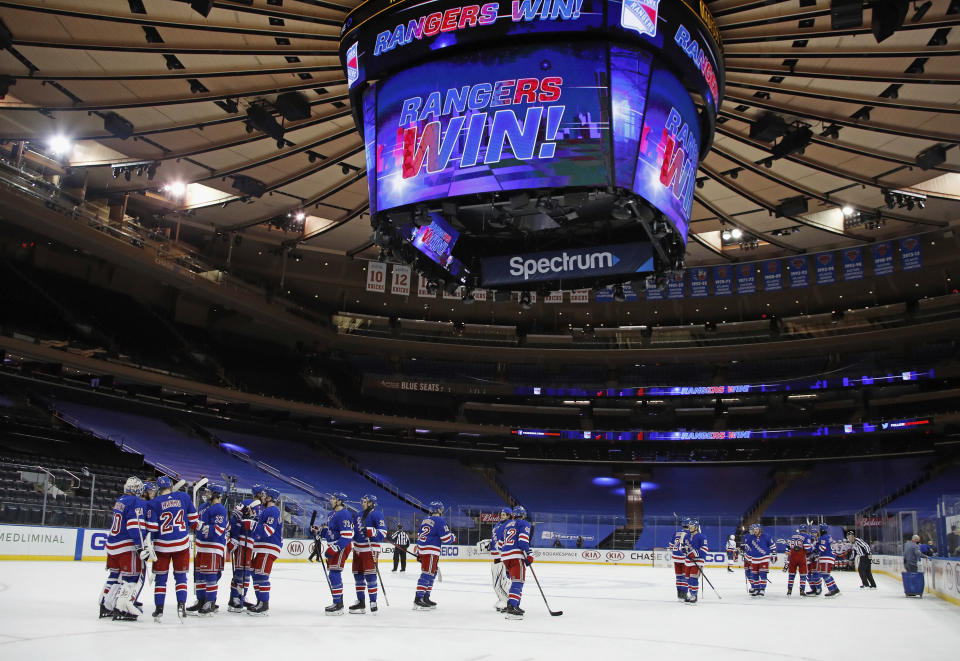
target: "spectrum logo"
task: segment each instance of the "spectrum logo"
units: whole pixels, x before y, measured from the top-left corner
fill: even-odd
[[[510,274],[514,276],[523,276],[524,280],[528,280],[532,275],[541,274],[559,274],[580,271],[607,268],[611,268],[621,260],[609,251],[573,255],[565,252],[551,258],[543,257],[536,259],[526,259],[522,256],[514,256],[509,260]]]

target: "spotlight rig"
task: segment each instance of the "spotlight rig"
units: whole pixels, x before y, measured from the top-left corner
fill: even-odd
[[[883,192],[886,205],[888,209],[892,209],[896,206],[898,208],[905,208],[911,212],[916,206],[920,209],[924,209],[927,201],[927,196],[923,194],[914,193],[906,191],[894,190],[885,190]]]

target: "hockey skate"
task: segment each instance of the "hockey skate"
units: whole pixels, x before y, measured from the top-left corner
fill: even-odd
[[[840,593],[839,589],[835,589],[835,590],[829,591],[823,596],[827,597],[833,597],[839,595]]]
[[[433,601],[432,600],[429,595],[423,597],[423,602],[424,602],[433,609],[437,608],[437,603]]]
[[[259,602],[247,610],[248,615],[261,617],[268,615],[269,606],[267,602]]]
[[[228,603],[228,612],[233,613],[240,613],[244,610],[242,601],[237,597],[232,597]]]
[[[727,569],[728,573],[734,573],[734,570],[730,567],[728,565]]]
[[[523,620],[525,612],[517,606],[517,607],[512,606],[508,605],[504,611],[505,619],[514,620]]]
[[[677,588],[677,596],[678,600],[682,602],[686,600],[686,590],[685,590],[681,588]]]
[[[121,611],[119,610],[114,610],[112,619],[115,621],[137,621],[138,615]]]
[[[422,611],[433,610],[435,607],[435,605],[431,606],[426,600],[425,598],[415,598],[414,603],[414,610],[418,610]]]
[[[342,602],[338,603],[335,603],[325,608],[325,615],[330,616],[337,616],[345,614],[346,610],[345,610]]]
[[[164,609],[163,606],[157,606],[152,614],[154,622],[161,623]]]
[[[114,611],[110,609],[105,606],[101,599],[99,606],[99,618],[101,619],[114,616]]]
[[[684,602],[692,605],[697,603],[698,597],[698,592],[688,592]]]
[[[217,609],[216,605],[211,602],[205,601],[200,609],[197,614],[202,617],[206,617],[211,616],[215,613]]]
[[[353,605],[347,608],[349,614],[365,614],[366,612],[365,602],[358,601]]]
[[[378,607],[377,603],[373,602],[371,602],[370,607],[370,614],[375,616],[378,612]]]
[[[178,619],[182,622],[185,620],[187,616],[186,611],[186,607],[185,603],[178,602],[177,607],[177,615]]]
[[[190,616],[197,616],[206,602],[203,600],[197,600],[194,604],[190,606],[185,609],[186,614]]]

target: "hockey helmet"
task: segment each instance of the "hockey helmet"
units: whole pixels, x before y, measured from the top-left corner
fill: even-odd
[[[152,492],[156,492],[157,488],[153,482],[147,481],[143,481],[143,487],[144,493]]]
[[[728,536],[730,540],[735,540],[735,536],[736,535],[732,534]]]
[[[263,490],[266,495],[270,500],[275,501],[279,501],[280,493],[277,489],[269,487],[264,487]]]
[[[438,512],[442,513],[444,510],[444,505],[442,501],[437,500],[429,503],[429,509],[431,513]]]
[[[505,515],[508,517],[512,516],[512,509],[508,506],[504,506],[500,509],[499,514],[501,515]]]
[[[823,534],[829,533],[829,526],[826,524],[820,524],[819,529],[820,533]]]
[[[759,532],[761,529],[761,527],[759,523],[754,522],[750,524],[749,529],[750,532],[753,533]]]
[[[158,477],[156,484],[158,490],[169,489],[173,488],[173,482],[171,478],[165,475]]]
[[[261,493],[265,491],[267,487],[265,485],[258,483],[252,484],[251,491],[255,498],[257,496]]]
[[[338,491],[331,493],[331,499],[339,500],[341,503],[345,503],[348,497],[346,493]]]
[[[218,484],[208,484],[206,487],[207,491],[209,491],[211,496],[215,496],[219,498],[222,498],[225,492],[224,487]]]
[[[370,505],[377,506],[378,501],[377,495],[368,493],[362,496],[362,500],[366,500]]]
[[[699,528],[699,520],[695,518],[688,518],[686,522],[686,526],[687,528],[694,527]]]
[[[684,517],[681,522],[681,527],[684,528],[688,528],[691,524],[691,520],[693,520],[689,517]]]
[[[512,514],[515,518],[519,518],[521,519],[526,517],[527,513],[526,509],[520,505],[516,505],[512,510]]]
[[[143,494],[143,483],[138,477],[129,477],[124,484],[124,493],[139,496]]]
[[[807,524],[803,523],[802,523],[798,526],[797,531],[800,532],[807,532],[808,526],[807,528]]]

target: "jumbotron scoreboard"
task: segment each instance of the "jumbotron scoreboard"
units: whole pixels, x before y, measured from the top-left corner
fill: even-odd
[[[515,0],[472,5],[446,0],[369,0],[349,14],[342,28],[340,50],[357,125],[365,140],[371,219],[375,239],[389,259],[407,263],[443,287],[541,290],[606,285],[682,268],[698,164],[710,149],[724,86],[722,51],[716,25],[703,0]]]

